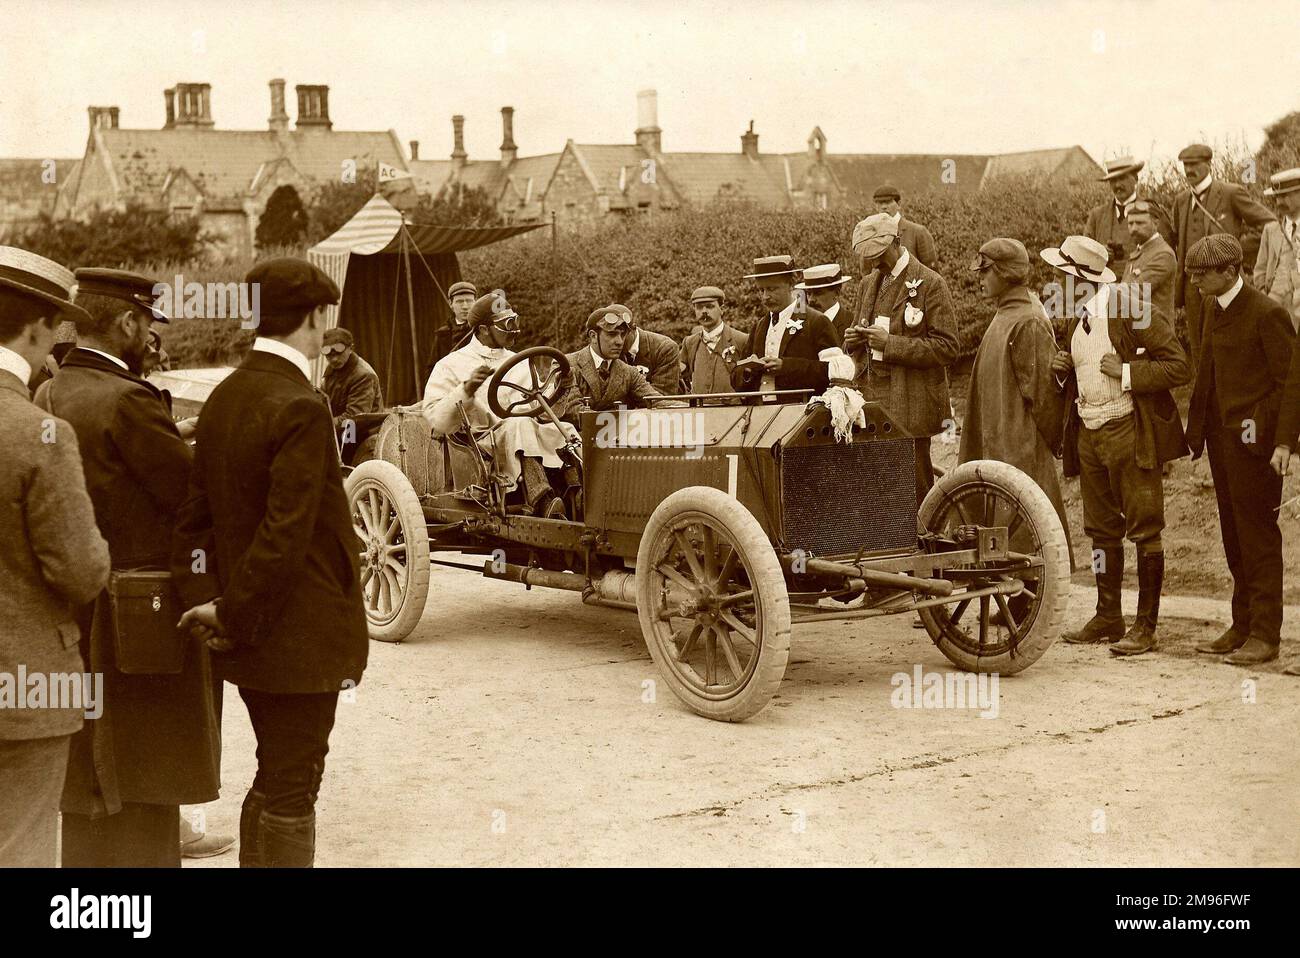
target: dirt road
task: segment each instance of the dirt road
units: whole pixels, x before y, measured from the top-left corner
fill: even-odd
[[[657,680],[633,613],[583,606],[574,595],[488,581],[466,572],[436,568],[424,622],[404,645],[371,644],[370,666],[353,702],[341,702],[319,805],[318,865],[746,865],[751,864],[1020,865],[1297,865],[1300,853],[1300,679],[1277,674],[1277,663],[1250,672],[1190,652],[1191,639],[1214,626],[1167,618],[1169,652],[1116,662],[1104,649],[1056,645],[1022,676],[1000,680],[995,718],[981,718],[978,708],[895,708],[897,673],[948,672],[948,664],[908,617],[797,627],[790,667],[778,698],[750,722],[733,726],[697,718]],[[253,740],[241,702],[227,686],[222,799],[205,810],[211,828],[232,831],[253,769]],[[1168,614],[1214,615],[1217,604],[1166,598]],[[1077,588],[1070,612],[1086,619],[1090,595]],[[186,867],[234,867],[234,853]],[[1298,648],[1290,608],[1283,652]]]

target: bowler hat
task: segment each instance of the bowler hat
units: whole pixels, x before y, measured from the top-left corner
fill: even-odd
[[[1044,261],[1066,273],[1088,281],[1108,284],[1115,282],[1116,277],[1113,271],[1107,267],[1109,256],[1106,246],[1088,236],[1071,235],[1066,237],[1058,248],[1041,249],[1040,256]]]
[[[759,280],[789,275],[800,271],[793,266],[793,258],[788,255],[779,255],[753,259],[754,273],[744,275],[744,279],[755,279]]]
[[[1144,161],[1136,161],[1130,156],[1121,156],[1105,162],[1105,174],[1098,180],[1103,181],[1113,180],[1131,173],[1135,174],[1141,170],[1145,165]]]
[[[68,320],[89,319],[89,315],[82,309],[72,303],[77,290],[76,278],[72,272],[54,261],[21,248],[9,246],[0,246],[0,285],[57,306],[60,318]]]
[[[303,259],[292,257],[276,257],[256,263],[245,276],[245,283],[258,285],[259,309],[262,316],[279,316],[305,313],[324,305],[336,305],[340,300],[340,291],[335,282],[317,266]]]
[[[156,322],[169,323],[169,318],[156,304],[159,297],[155,291],[156,283],[150,278],[127,270],[99,268],[85,268],[75,271],[79,295],[96,295],[125,301],[150,312]]]
[[[1293,168],[1273,174],[1270,178],[1270,186],[1263,191],[1265,196],[1275,196],[1282,195],[1300,190],[1300,168]]]
[[[795,289],[806,290],[813,290],[833,288],[843,285],[852,280],[851,276],[843,275],[842,269],[838,263],[833,263],[809,267],[803,271],[803,281],[795,285]]]

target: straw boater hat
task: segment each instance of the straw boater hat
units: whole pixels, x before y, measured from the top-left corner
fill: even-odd
[[[1300,190],[1300,167],[1277,172],[1270,177],[1270,186],[1263,191],[1265,196],[1277,196],[1282,195]]]
[[[79,319],[89,320],[89,314],[72,302],[78,290],[74,273],[50,259],[20,248],[0,245],[0,285],[48,302],[58,307],[60,319],[75,321]]]
[[[813,266],[803,270],[803,280],[793,288],[800,290],[816,290],[834,288],[845,284],[851,280],[851,276],[843,275],[841,267],[838,263]]]
[[[1040,256],[1044,261],[1062,271],[1088,281],[1108,284],[1117,281],[1114,272],[1107,267],[1108,257],[1107,248],[1097,241],[1085,236],[1067,236],[1059,248],[1048,248],[1041,251]]]
[[[1105,162],[1105,174],[1098,179],[1102,181],[1109,181],[1131,173],[1137,174],[1145,165],[1144,161],[1136,161],[1130,156],[1121,156]]]
[[[787,254],[777,256],[761,257],[752,261],[755,272],[745,275],[743,278],[759,280],[795,274],[801,271],[793,266],[793,258]]]

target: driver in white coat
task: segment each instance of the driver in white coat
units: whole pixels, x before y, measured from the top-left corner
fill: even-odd
[[[520,333],[520,318],[510,307],[501,289],[476,299],[467,321],[474,334],[466,345],[448,354],[436,363],[424,391],[422,412],[435,437],[447,436],[463,428],[467,419],[471,432],[481,448],[493,458],[495,472],[506,482],[507,492],[522,485],[523,498],[536,514],[563,518],[563,508],[544,470],[561,469],[567,464],[556,454],[572,439],[553,424],[530,418],[498,418],[488,406],[488,384],[494,372],[516,354],[510,349]],[[504,380],[535,389],[527,362],[512,368]],[[524,399],[523,394],[501,385],[501,400],[505,406]]]

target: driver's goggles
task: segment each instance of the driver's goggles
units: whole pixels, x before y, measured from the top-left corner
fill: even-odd
[[[609,332],[630,330],[632,325],[631,319],[627,316],[606,315],[594,323],[592,328]]]
[[[496,329],[504,332],[515,333],[521,331],[521,321],[517,314],[510,314],[501,316],[493,319],[492,326]]]

